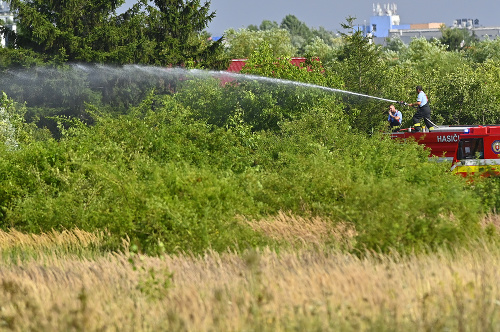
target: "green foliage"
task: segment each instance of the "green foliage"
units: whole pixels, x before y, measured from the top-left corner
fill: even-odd
[[[17,148],[21,145],[29,144],[36,140],[43,140],[48,138],[50,134],[43,130],[38,129],[34,123],[26,123],[25,121],[26,107],[19,105],[9,98],[5,92],[2,92],[2,95],[0,99],[0,142],[4,143],[11,148]]]
[[[435,248],[445,243],[458,243],[477,231],[478,199],[465,189],[463,179],[445,173],[443,164],[427,163],[427,153],[419,146],[409,143],[401,144],[383,137],[369,137],[353,132],[339,105],[327,102],[329,97],[313,91],[305,99],[321,98],[298,112],[291,104],[283,104],[280,109],[286,116],[269,128],[256,111],[248,114],[242,106],[223,121],[217,122],[222,114],[199,111],[212,105],[195,105],[192,100],[201,89],[211,93],[210,98],[222,100],[226,88],[209,81],[205,87],[196,81],[174,97],[151,94],[125,116],[94,116],[94,125],[90,126],[74,120],[72,127],[65,129],[60,140],[34,141],[15,151],[0,150],[0,186],[1,226],[31,232],[77,227],[83,230],[107,229],[109,248],[119,248],[123,237],[128,236],[140,251],[151,253],[188,251],[201,252],[209,248],[220,251],[231,248],[240,250],[275,243],[238,222],[240,215],[252,220],[275,215],[282,211],[303,216],[317,216],[353,224],[357,229],[356,248],[386,252],[395,249],[402,252]],[[142,290],[166,289],[155,271],[146,273]],[[230,94],[241,88],[244,96],[246,84],[227,87]],[[259,105],[259,94],[252,98]]]
[[[498,208],[500,205],[500,177],[475,177],[474,179],[473,188],[475,192],[480,198],[484,208],[486,212],[498,213]]]
[[[237,157],[238,147],[227,146],[235,140],[221,136],[218,144],[211,141],[206,127],[199,124],[188,126],[183,122],[158,124],[158,117],[152,114],[144,119],[103,120],[94,127],[79,132],[58,142],[32,145],[18,154],[4,158],[6,176],[1,189],[11,197],[10,212],[2,224],[6,226],[10,224],[21,230],[29,231],[77,227],[88,230],[107,228],[113,235],[109,240],[111,246],[118,246],[121,238],[127,234],[146,251],[153,252],[161,239],[170,252],[181,250],[192,250],[198,252],[204,248],[211,247],[222,249],[229,245],[240,226],[234,225],[229,228],[228,214],[233,208],[225,204],[238,201],[238,181],[230,176],[229,169],[222,167],[220,171],[211,170],[210,164],[220,162],[231,165],[235,162],[221,158],[224,152],[222,146],[235,151],[227,154]],[[16,172],[8,171],[13,165],[21,165]],[[121,135],[121,131],[129,131],[128,138]],[[245,236],[246,242],[252,243],[252,236]],[[186,145],[186,140],[193,140],[191,146]]]
[[[334,32],[327,30],[323,27],[319,27],[319,29],[311,29],[312,32],[315,37],[315,38],[319,38],[329,46],[333,48],[337,48],[341,45],[342,41],[341,37],[335,32]]]
[[[444,123],[449,124],[465,124],[480,123],[484,124],[495,119],[487,119],[482,113],[485,102],[484,86],[478,76],[474,74],[474,70],[471,66],[464,64],[449,74],[444,76],[435,94],[436,98],[434,100],[435,104],[439,106],[439,113],[442,118]]]
[[[16,46],[32,49],[36,52],[56,56],[64,54],[67,60],[74,61],[93,61],[96,55],[92,54],[99,42],[100,33],[105,31],[109,22],[107,18],[125,1],[119,0],[104,2],[82,0],[64,1],[22,1],[12,0],[11,9],[17,12],[19,32],[16,37]]]
[[[3,75],[4,70],[15,68],[32,67],[43,63],[48,60],[45,58],[47,57],[42,54],[37,53],[29,49],[20,49],[4,48],[0,48],[0,75]]]
[[[175,98],[192,109],[197,119],[204,119],[210,123],[221,127],[232,128],[242,134],[247,131],[274,130],[279,127],[280,122],[299,117],[305,112],[312,110],[338,112],[338,98],[330,93],[308,87],[300,84],[302,82],[330,86],[336,86],[340,85],[334,76],[325,75],[319,61],[306,62],[304,66],[296,66],[290,62],[290,58],[285,57],[275,58],[268,46],[262,45],[258,52],[248,59],[242,72],[263,77],[251,77],[243,75],[222,87],[217,80],[198,80],[186,81],[184,85],[188,89],[181,89]],[[270,76],[288,81],[269,80],[263,76]],[[198,98],[201,94],[205,98]]]
[[[0,142],[4,143],[9,149],[16,149],[18,146],[16,131],[16,124],[19,124],[20,120],[22,125],[24,119],[20,118],[19,114],[13,113],[17,110],[12,104],[12,102],[7,99],[7,96],[4,92],[0,101]]]
[[[466,56],[476,63],[482,63],[488,60],[492,60],[496,61],[500,60],[499,56],[500,54],[500,38],[490,39],[488,38],[479,42],[476,41],[473,45],[466,49],[465,52]]]
[[[344,80],[346,90],[373,95],[378,95],[376,90],[380,85],[379,83],[383,76],[385,69],[384,63],[380,62],[381,48],[371,43],[369,38],[364,36],[360,30],[354,31],[353,18],[348,18],[346,23],[341,26],[348,31],[341,34],[344,42],[338,52],[336,61],[324,65],[334,72]]]
[[[187,1],[181,0],[154,0],[155,6],[147,5],[145,14],[145,34],[154,44],[154,51],[148,64],[152,64],[164,66],[172,65],[176,66],[185,64],[188,61],[203,62],[205,66],[210,67],[215,66],[224,60],[221,54],[222,50],[222,43],[223,39],[216,41],[209,41],[208,36],[200,33],[207,27],[209,23],[215,16],[215,12],[210,12],[210,2],[205,2],[202,6],[200,0],[191,0]]]
[[[448,50],[453,51],[463,50],[464,48],[469,47],[477,41],[479,40],[475,35],[471,34],[470,30],[463,28],[461,29],[457,28],[453,28],[442,26],[440,30],[442,34],[440,41],[443,45],[448,45]]]
[[[262,30],[271,30],[279,27],[278,23],[275,21],[263,20],[261,24],[259,25],[259,29]]]
[[[303,54],[304,50],[304,46],[308,44],[313,38],[313,33],[309,27],[305,23],[300,21],[296,16],[292,15],[287,15],[282,21],[279,27],[288,31],[292,37],[292,43],[294,47],[298,49],[298,54]]]
[[[197,62],[211,68],[223,68],[227,60],[223,54],[222,40],[210,41],[208,34],[202,32],[216,15],[209,11],[210,1],[201,6],[200,0],[182,1],[158,0],[151,3],[139,0],[131,9],[117,16],[116,9],[124,4],[124,0],[103,1],[85,0],[59,1],[50,0],[32,1],[13,0],[10,7],[19,15],[18,32],[11,38],[16,41],[12,47],[32,50],[42,58],[58,63],[73,62],[126,64],[131,63],[152,64],[165,66],[174,65],[183,65],[190,61]]]
[[[474,118],[474,123],[491,124],[500,123],[500,105],[498,101],[500,100],[500,69],[498,61],[488,60],[480,64],[475,68],[474,75],[477,82],[476,84],[480,86],[480,94],[471,97],[478,100],[475,102],[477,107],[473,110]]]
[[[438,77],[443,74],[453,72],[454,69],[461,64],[463,58],[460,53],[447,51],[447,46],[442,44],[436,40],[428,41],[424,38],[413,38],[409,45],[400,52],[400,62],[409,61],[415,66],[415,68],[423,77],[432,75]]]
[[[228,56],[233,59],[242,58],[248,58],[252,53],[256,52],[261,44],[267,44],[275,57],[280,56],[291,56],[295,54],[295,49],[292,44],[289,32],[285,29],[273,28],[269,29],[255,31],[248,29],[240,29],[237,31],[233,29],[229,29],[225,31],[225,38],[229,46],[227,50]]]
[[[404,177],[382,178],[378,176],[370,177],[353,189],[352,195],[366,195],[368,199],[355,201],[354,215],[348,217],[358,219],[360,232],[356,246],[362,252],[367,248],[372,250],[386,252],[393,250],[400,252],[407,252],[433,250],[440,246],[466,242],[468,238],[473,238],[479,235],[478,218],[479,205],[477,200],[469,199],[470,195],[460,183],[462,179],[446,173],[446,166],[439,167],[422,162],[412,165],[413,170],[406,170]],[[447,177],[449,181],[442,181]],[[390,162],[387,168],[392,166]]]
[[[310,58],[317,57],[322,60],[325,61],[329,59],[333,56],[334,50],[331,46],[324,42],[324,40],[319,37],[315,37],[312,42],[304,47],[304,54],[305,54]]]
[[[251,42],[264,31],[277,30],[283,30],[288,32],[287,37],[282,40],[290,43],[291,56],[319,57],[324,61],[333,58],[332,49],[337,49],[343,43],[336,33],[326,30],[323,26],[318,29],[310,28],[293,15],[287,15],[282,21],[281,25],[274,21],[263,20],[259,27],[250,24],[246,29],[242,29],[237,33],[244,35],[239,38],[234,38],[235,32],[233,28],[226,30],[225,35],[227,38],[231,54],[245,54],[245,58],[256,49],[256,44],[260,44],[262,40],[255,42]],[[272,43],[271,49],[275,50],[274,54],[288,54],[288,51],[278,50],[280,43]],[[241,49],[243,44],[248,49],[244,52],[236,52]],[[253,32],[257,35],[249,34],[245,34],[245,32]],[[233,56],[233,58],[239,58],[242,56]],[[250,38],[250,43],[247,39]]]
[[[300,36],[306,40],[311,38],[312,34],[310,28],[303,22],[299,20],[296,16],[292,15],[287,15],[282,21],[280,25],[280,27],[289,31],[291,35],[296,35]]]
[[[388,37],[386,43],[385,49],[388,50],[398,53],[399,52],[403,49],[407,47],[402,40],[398,37]]]
[[[328,76],[322,67],[322,63],[315,58],[309,60],[298,66],[291,63],[291,58],[284,54],[275,55],[270,47],[263,42],[256,51],[248,59],[242,71],[244,73],[267,77],[272,77],[300,82],[313,83],[319,85],[324,85],[334,87],[339,85],[338,77]]]
[[[247,143],[251,145],[252,137],[247,137],[248,133],[264,130],[277,130],[282,121],[300,117],[307,111],[314,110],[320,112],[328,111],[338,113],[338,98],[327,93],[302,86],[288,83],[282,80],[282,84],[277,86],[278,81],[272,81],[247,79],[243,76],[236,82],[229,83],[223,88],[217,80],[194,80],[185,83],[175,98],[187,106],[193,111],[193,115],[197,120],[201,119],[219,127],[231,129],[240,135],[249,139]],[[285,66],[293,67],[293,71],[289,72],[290,76],[295,71],[299,72],[296,77],[305,79],[309,73],[312,80],[315,74],[294,66],[285,59],[283,62]],[[198,98],[201,94],[205,98]]]

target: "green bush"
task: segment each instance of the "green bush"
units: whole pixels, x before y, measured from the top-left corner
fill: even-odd
[[[498,213],[498,208],[500,205],[500,177],[496,176],[490,177],[473,177],[473,181],[471,184],[474,191],[481,200],[485,212]]]
[[[326,139],[322,140],[317,136],[300,136],[306,130],[294,130],[297,134],[288,138],[281,138],[282,142],[272,145],[274,150],[268,160],[274,156],[273,169],[281,169],[276,177],[268,177],[263,184],[264,188],[261,200],[297,213],[327,216],[337,221],[341,220],[354,224],[358,232],[356,249],[362,250],[366,249],[385,252],[392,250],[407,252],[434,249],[444,244],[458,244],[479,234],[478,219],[481,210],[479,201],[466,186],[465,180],[449,173],[445,165],[427,161],[428,152],[414,143],[400,144],[384,137],[368,137],[358,134],[338,132],[334,129],[322,128],[318,125],[316,135],[322,131]],[[302,128],[309,119],[305,118],[289,128]],[[317,116],[313,121],[317,124]]]
[[[444,244],[457,244],[478,232],[479,199],[467,188],[463,179],[446,172],[443,164],[427,162],[428,152],[412,142],[401,144],[382,135],[368,136],[353,130],[339,104],[313,104],[311,109],[294,110],[293,117],[284,117],[270,128],[255,130],[264,121],[258,116],[215,124],[218,113],[200,114],[200,109],[176,96],[156,96],[151,94],[126,115],[98,115],[100,110],[89,107],[87,112],[93,116],[93,125],[89,126],[78,120],[59,118],[62,138],[27,141],[16,150],[1,149],[0,161],[0,204],[2,208],[1,225],[31,232],[78,227],[84,230],[108,229],[110,248],[119,248],[122,238],[126,236],[148,253],[189,251],[202,252],[207,249],[223,250],[278,244],[238,222],[241,215],[250,220],[276,215],[281,211],[304,217],[320,216],[332,220],[332,227],[339,221],[352,223],[357,229],[356,250],[365,250],[410,252],[436,248]]]

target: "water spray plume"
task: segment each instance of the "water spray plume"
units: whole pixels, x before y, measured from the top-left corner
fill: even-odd
[[[252,75],[244,74],[240,74],[224,72],[208,72],[215,76],[219,75],[227,77],[231,77],[237,79],[257,80],[262,81],[292,85],[317,89],[319,89],[331,92],[336,92],[356,96],[378,100],[383,101],[394,103],[402,103],[399,101],[382,98],[359,93],[338,89],[307,83],[300,82],[289,80],[272,78]]]
[[[0,76],[0,89],[6,91],[9,97],[21,102],[26,102],[30,107],[41,103],[53,107],[74,107],[76,103],[71,100],[86,101],[91,97],[89,91],[100,91],[105,95],[111,95],[115,86],[129,87],[131,95],[126,97],[131,99],[142,96],[135,91],[146,90],[160,85],[164,90],[169,84],[175,86],[181,81],[192,78],[218,78],[222,80],[269,82],[278,85],[296,86],[321,90],[334,93],[393,103],[402,103],[394,100],[302,82],[252,75],[222,71],[214,71],[194,69],[173,68],[133,65],[118,66],[74,64],[63,69],[40,67],[28,70],[11,70]]]

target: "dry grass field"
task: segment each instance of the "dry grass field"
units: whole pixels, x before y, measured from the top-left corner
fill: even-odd
[[[270,220],[253,222],[254,228],[271,236],[280,236],[297,245],[279,253],[266,249],[236,253],[207,252],[203,257],[186,254],[177,256],[148,257],[134,253],[125,240],[122,253],[103,254],[97,249],[105,234],[90,234],[79,230],[49,233],[36,236],[13,231],[0,233],[0,331],[500,331],[500,249],[493,244],[479,243],[470,248],[409,257],[371,255],[361,258],[321,245],[330,232],[321,219],[307,221],[282,214]],[[334,232],[340,241],[345,241],[355,233],[344,225]],[[498,225],[498,218],[489,216],[484,223]]]

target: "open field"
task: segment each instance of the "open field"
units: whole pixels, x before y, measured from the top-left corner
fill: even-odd
[[[123,252],[102,254],[98,248],[105,234],[92,234],[76,230],[60,233],[54,232],[37,236],[16,232],[0,233],[0,246],[2,261],[0,269],[0,330],[75,331],[339,331],[427,331],[440,330],[463,331],[498,331],[500,327],[500,248],[494,244],[478,243],[471,248],[405,257],[394,255],[373,255],[361,258],[338,251],[322,250],[321,241],[324,227],[321,220],[307,221],[281,215],[273,220],[257,222],[255,227],[278,236],[280,228],[287,240],[304,244],[301,248],[278,253],[267,249],[247,251],[242,254],[209,252],[201,256],[188,255],[150,257],[135,253],[125,240]],[[498,217],[489,217],[483,222],[498,224]]]

